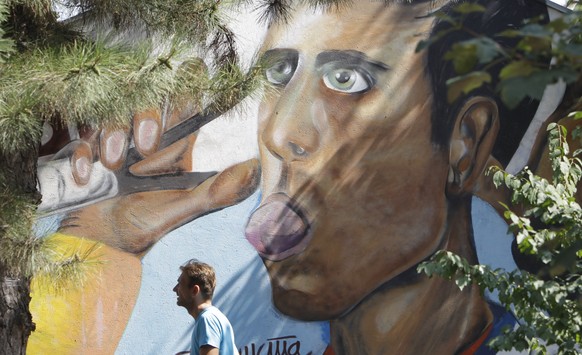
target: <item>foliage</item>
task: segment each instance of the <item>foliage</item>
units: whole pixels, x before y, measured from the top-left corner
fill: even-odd
[[[201,69],[204,64],[195,53],[187,38],[173,35],[171,39],[164,37],[147,38],[137,45],[113,43],[108,38],[93,40],[75,37],[69,42],[49,46],[28,44],[0,68],[0,74],[5,78],[0,85],[0,124],[3,134],[0,138],[0,147],[8,151],[23,148],[39,140],[43,122],[57,120],[63,124],[86,124],[94,126],[120,126],[129,124],[131,113],[147,107],[155,107],[169,97],[178,100],[195,100],[202,101],[204,97],[210,97],[213,105],[223,110],[229,109],[258,87],[258,81],[244,74],[235,59],[220,58],[220,62],[213,62],[214,70],[210,75]],[[189,63],[196,62],[201,64],[196,66],[186,65],[176,69],[183,62]]]
[[[497,291],[499,300],[508,310],[512,310],[520,321],[516,329],[506,329],[503,336],[493,339],[489,345],[498,350],[534,350],[546,354],[549,346],[556,345],[561,354],[577,354],[582,344],[581,332],[582,322],[582,209],[575,199],[576,187],[582,175],[582,163],[577,157],[570,157],[563,127],[553,124],[549,128],[549,142],[554,176],[551,182],[533,174],[527,169],[514,176],[495,168],[494,181],[497,186],[504,185],[513,190],[512,202],[525,205],[525,212],[521,216],[511,211],[508,206],[504,216],[511,222],[509,228],[516,236],[520,251],[536,257],[543,267],[536,275],[522,270],[508,271],[501,269],[493,269],[485,265],[471,265],[462,257],[446,251],[439,251],[428,261],[417,268],[429,276],[438,275],[454,281],[460,289],[476,283],[483,291]]]
[[[120,127],[129,125],[133,113],[169,102],[179,106],[189,102],[210,110],[226,112],[259,87],[261,82],[256,70],[247,71],[239,65],[233,35],[226,25],[225,6],[219,1],[151,1],[65,0],[57,2],[48,0],[0,0],[0,156],[8,156],[33,154],[39,144],[44,124]],[[34,237],[32,230],[35,202],[9,182],[8,171],[2,168],[0,175],[3,196],[0,211],[3,228],[0,232],[0,262],[11,270],[11,274],[28,276],[41,272],[60,270],[54,277],[67,274],[75,276],[75,266],[80,267],[88,256],[76,253],[68,260],[55,261],[40,240]],[[55,6],[79,15],[59,22]]]
[[[38,243],[34,238],[30,238],[30,233],[35,213],[35,204],[10,188],[0,180],[0,209],[2,212],[0,215],[0,233],[4,234],[0,241],[0,262],[5,265],[9,265],[8,274],[14,274],[19,270],[24,270],[29,273],[33,268],[30,263],[33,259],[32,255],[38,250]]]
[[[71,250],[59,250],[50,238],[38,238],[33,231],[38,196],[34,164],[37,160],[44,125],[49,124],[55,127],[84,125],[97,129],[129,126],[134,113],[154,107],[190,105],[205,108],[214,117],[229,110],[260,88],[262,81],[257,69],[248,70],[239,64],[234,35],[227,26],[230,2],[218,0],[163,1],[153,0],[136,1],[86,0],[0,0],[0,278],[17,279],[23,287],[18,289],[20,307],[13,313],[27,319],[22,328],[7,328],[0,341],[6,344],[5,336],[22,337],[18,344],[24,344],[33,326],[28,309],[28,289],[32,275],[36,281],[48,278],[48,282],[39,281],[37,285],[51,285],[59,292],[74,285],[82,286],[85,279],[95,277],[99,244]],[[56,8],[75,16],[60,21]],[[232,5],[241,4],[245,1],[233,1]]]
[[[463,3],[452,10],[456,16],[436,14],[439,20],[450,24],[450,28],[425,41],[421,41],[417,50],[423,50],[450,32],[457,31],[464,32],[468,38],[457,42],[445,55],[445,59],[451,61],[458,75],[449,79],[447,83],[449,87],[448,100],[452,102],[459,97],[485,85],[496,83],[495,88],[499,93],[504,103],[511,108],[515,107],[526,98],[541,99],[545,86],[563,79],[568,85],[577,80],[582,67],[582,46],[580,39],[582,28],[580,23],[581,13],[578,9],[544,24],[537,18],[530,19],[522,28],[503,31],[492,38],[474,33],[463,24],[465,20],[475,13],[482,13],[486,10],[482,5]],[[516,46],[504,46],[499,43],[509,39],[518,39]],[[496,66],[501,66],[498,76],[493,78],[490,69]],[[549,69],[546,64],[548,56],[553,58],[553,64]]]
[[[437,275],[454,281],[460,289],[475,284],[483,291],[496,292],[501,304],[514,313],[520,322],[515,329],[505,329],[502,335],[493,339],[488,345],[497,350],[528,350],[543,354],[556,350],[562,354],[579,354],[582,344],[582,210],[576,199],[577,187],[582,175],[582,163],[578,157],[580,151],[569,152],[566,128],[554,123],[549,123],[547,141],[552,171],[551,179],[544,179],[526,168],[514,176],[498,168],[492,168],[494,184],[498,187],[508,188],[511,192],[511,206],[504,205],[510,231],[514,233],[520,252],[531,257],[539,267],[536,271],[493,269],[486,265],[471,265],[462,257],[447,251],[439,251],[428,261],[418,266],[418,271],[426,273],[430,277]],[[561,80],[569,84],[570,100],[567,109],[571,120],[582,117],[579,95],[582,51],[580,37],[582,33],[581,12],[573,11],[544,25],[534,18],[521,29],[502,32],[493,38],[469,34],[469,39],[456,43],[445,56],[455,68],[457,76],[448,81],[448,98],[450,102],[484,85],[493,83],[503,102],[510,108],[516,106],[525,99],[540,99],[546,86]],[[444,16],[440,20],[451,22],[452,30],[465,31],[461,22],[472,13],[485,11],[479,5],[464,5],[456,8],[460,21]],[[504,38],[520,38],[515,47],[511,48],[500,45]],[[495,65],[501,65],[497,78],[488,70]],[[554,57],[551,68],[542,63],[548,56]],[[419,51],[433,43],[426,41],[419,46]],[[580,137],[579,127],[574,130],[573,138]],[[577,6],[579,2],[575,1],[569,5]]]
[[[5,33],[4,29],[0,26],[0,64],[6,61],[9,55],[14,51],[13,42],[11,39],[4,38]],[[8,9],[5,0],[0,0],[0,24],[4,22],[8,15]]]
[[[247,70],[240,65],[234,35],[227,25],[229,18],[227,14],[234,8],[250,5],[251,1],[189,0],[182,1],[136,0],[0,0],[0,122],[0,158],[12,156],[31,156],[35,161],[44,123],[58,126],[83,125],[95,128],[128,126],[133,113],[168,103],[180,107],[191,104],[215,113],[227,112],[244,98],[255,93],[263,83],[257,67]],[[63,258],[56,258],[44,240],[34,236],[32,229],[37,201],[29,191],[21,191],[7,168],[0,169],[0,270],[15,276],[50,275],[55,285],[62,285],[62,280],[69,279],[79,281],[95,250],[73,251]],[[281,13],[276,7],[287,8],[291,5],[286,1],[266,1],[260,1],[259,10],[272,14],[263,16],[277,22]],[[340,4],[346,0],[319,0],[310,2],[313,6]],[[59,20],[59,12],[68,14],[70,18]]]
[[[92,275],[93,271],[92,265],[99,262],[95,260],[99,246],[96,242],[85,250],[72,250],[65,253],[58,253],[51,243],[35,237],[31,232],[36,215],[36,204],[25,197],[26,195],[7,187],[5,183],[0,183],[0,212],[0,231],[3,236],[0,240],[0,263],[9,267],[4,272],[8,275],[34,275],[50,278],[51,282],[39,283],[41,285],[50,285],[55,291],[59,292],[71,285],[82,285],[84,280]]]
[[[162,1],[154,0],[0,0],[0,122],[0,157],[34,155],[40,142],[44,123],[58,126],[81,125],[95,127],[128,127],[133,113],[168,103],[177,107],[192,104],[211,112],[222,113],[232,109],[244,98],[257,92],[263,83],[259,68],[246,69],[240,66],[234,35],[227,25],[230,10],[251,4],[248,0],[219,1],[213,0]],[[56,258],[42,238],[36,238],[32,230],[36,202],[29,192],[20,191],[8,175],[9,170],[0,169],[0,267],[5,266],[11,275],[51,275],[53,284],[62,286],[65,279],[80,281],[94,251],[74,251],[63,258]],[[260,1],[259,10],[272,14],[262,16],[278,22],[281,14],[275,9],[279,4],[286,9],[291,5],[287,2]],[[309,1],[313,6],[338,5],[346,0]],[[61,21],[57,10],[73,16]]]

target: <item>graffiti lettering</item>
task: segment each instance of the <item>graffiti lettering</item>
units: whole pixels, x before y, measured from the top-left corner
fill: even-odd
[[[254,343],[247,345],[239,349],[239,353],[242,355],[300,355],[300,348],[301,344],[296,336],[282,336],[284,337],[271,338],[267,339],[265,343],[260,344]]]

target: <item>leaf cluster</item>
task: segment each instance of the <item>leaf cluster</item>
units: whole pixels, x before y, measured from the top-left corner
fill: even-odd
[[[576,156],[579,152],[570,153],[565,137],[567,132],[563,126],[552,124],[548,126],[550,159],[553,171],[552,182],[537,176],[527,169],[514,176],[499,169],[494,169],[494,182],[497,186],[504,185],[512,191],[512,203],[524,205],[524,213],[520,215],[513,212],[506,206],[505,218],[510,222],[509,228],[516,236],[520,252],[531,255],[544,266],[536,275],[523,270],[510,271],[491,268],[485,265],[470,265],[464,258],[446,251],[439,251],[427,262],[419,265],[418,270],[430,276],[438,275],[453,281],[462,289],[472,284],[478,285],[482,291],[498,292],[499,300],[508,310],[512,310],[521,322],[516,329],[505,329],[503,336],[493,339],[489,345],[498,350],[529,349],[544,354],[548,352],[548,347],[554,345],[561,354],[576,354],[581,346],[582,304],[582,209],[575,199],[576,187],[582,175],[582,163]]]
[[[178,37],[186,41],[200,45],[215,54],[215,59],[223,65],[227,61],[237,61],[237,56],[234,44],[234,33],[225,25],[228,20],[218,0],[192,0],[170,1],[151,0],[147,1],[133,0],[124,1],[110,0],[74,0],[72,1],[63,1],[63,6],[72,7],[77,11],[86,14],[86,20],[102,24],[107,27],[114,27],[118,32],[142,26],[148,34],[158,33],[166,37]]]
[[[60,293],[84,286],[89,278],[100,279],[100,267],[105,263],[100,252],[101,243],[85,240],[81,244],[70,247],[63,247],[50,238],[41,238],[36,240],[42,248],[41,252],[34,253],[38,259],[33,265],[34,269],[32,270],[34,277],[33,282],[36,289],[46,289],[47,292],[54,293]]]
[[[7,270],[3,270],[6,274],[14,276],[20,275],[22,270],[26,275],[31,275],[33,267],[31,263],[34,253],[39,249],[39,245],[31,233],[33,221],[35,217],[35,206],[34,202],[27,198],[25,194],[21,194],[3,181],[0,180],[0,216],[0,235],[4,236],[0,240],[0,264],[5,266]]]
[[[38,276],[39,285],[50,287],[51,291],[60,292],[74,285],[81,285],[89,277],[95,277],[95,265],[99,264],[98,255],[99,244],[94,242],[85,242],[91,244],[87,247],[64,250],[55,247],[52,241],[39,237],[33,233],[33,226],[37,217],[36,212],[36,202],[31,199],[29,194],[19,192],[12,184],[8,184],[0,174],[0,228],[0,264],[4,267],[2,271],[4,276],[30,278],[34,275]],[[42,280],[50,280],[50,282],[42,282]]]
[[[224,6],[220,1],[84,1],[18,0],[0,0],[0,153],[5,156],[34,154],[40,143],[44,123],[57,126],[82,125],[96,128],[128,126],[134,113],[168,104],[178,106],[193,105],[217,112],[225,112],[256,91],[263,84],[258,68],[247,71],[240,67],[235,49],[235,38],[226,25]],[[49,277],[57,289],[65,287],[67,282],[79,283],[90,274],[97,246],[93,248],[55,253],[54,246],[33,234],[36,202],[14,188],[15,182],[0,185],[0,264],[8,268],[7,272],[14,275]],[[59,22],[55,8],[58,4],[79,13],[76,17]]]
[[[256,8],[260,13],[259,20],[262,22],[270,25],[276,23],[287,23],[290,19],[293,8],[297,6],[305,5],[312,8],[337,9],[348,6],[355,3],[351,0],[299,0],[295,1],[291,0],[260,0],[258,1],[254,1]],[[406,0],[407,2],[411,2],[413,0]]]
[[[8,38],[4,38],[6,33],[4,29],[0,25],[0,64],[6,61],[6,60],[13,51],[14,53],[14,42]],[[0,0],[0,24],[4,23],[7,19],[8,15],[8,7],[4,0]]]
[[[69,37],[70,41],[32,41],[0,66],[0,114],[0,149],[9,153],[29,149],[39,143],[43,124],[49,122],[54,125],[80,124],[96,127],[114,127],[127,126],[134,112],[159,106],[170,99],[178,104],[188,101],[224,112],[231,108],[261,85],[257,70],[246,73],[239,66],[234,50],[234,39],[220,19],[217,2],[176,2],[140,1],[137,10],[130,7],[135,2],[107,1],[66,3],[78,6],[88,13],[80,19],[71,20],[67,31],[79,26],[82,22],[118,18],[118,27],[140,26],[136,21],[146,24],[148,34],[141,40],[128,46],[127,41],[117,41],[112,36],[101,37],[92,35]],[[213,56],[201,60],[198,48],[208,51],[207,45],[214,49]],[[36,1],[22,1],[27,7],[36,9]],[[35,23],[26,16],[20,22]],[[167,6],[181,6],[182,11]],[[139,16],[129,16],[136,10]]]
[[[545,281],[530,273],[519,270],[508,272],[502,269],[493,269],[486,265],[470,265],[464,258],[447,251],[439,251],[429,261],[419,265],[418,270],[430,276],[437,275],[453,281],[461,289],[475,283],[483,291],[497,292],[500,302],[520,320],[516,329],[506,328],[502,330],[502,335],[492,339],[487,345],[497,351],[514,349],[519,351],[528,350],[546,354],[554,345],[560,354],[578,354],[578,349],[581,344],[582,309],[580,301],[573,296],[582,293],[582,277],[578,274],[569,275],[567,279]]]
[[[551,274],[556,275],[566,271],[570,273],[581,272],[580,260],[582,256],[582,210],[575,198],[578,183],[582,175],[582,162],[577,157],[581,151],[576,151],[571,155],[566,140],[567,130],[562,126],[553,123],[548,126],[548,134],[549,154],[553,175],[551,182],[541,177],[535,175],[527,168],[515,176],[498,169],[494,173],[493,179],[496,186],[504,185],[512,191],[512,203],[525,205],[525,212],[520,217],[506,206],[505,216],[510,222],[510,230],[515,234],[521,252],[536,255],[540,258],[543,263],[549,265]]]
[[[582,26],[580,19],[582,14],[578,9],[544,24],[534,17],[518,29],[507,30],[490,37],[474,33],[462,23],[470,15],[487,11],[482,5],[462,3],[452,10],[458,17],[437,13],[439,21],[449,22],[450,27],[427,40],[421,41],[417,48],[418,51],[434,44],[454,30],[466,33],[469,39],[456,42],[443,58],[451,62],[457,75],[448,80],[448,99],[450,103],[463,95],[483,86],[496,83],[495,87],[503,102],[511,109],[527,98],[540,100],[546,86],[562,80],[568,84],[577,81],[582,68],[582,46],[581,42]],[[517,45],[513,47],[500,45],[505,39],[517,39]],[[491,68],[501,65],[500,73],[491,72]],[[553,64],[549,69],[546,60],[553,57]]]

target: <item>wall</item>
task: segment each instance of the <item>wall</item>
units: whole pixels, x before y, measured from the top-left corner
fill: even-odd
[[[264,31],[251,14],[233,19],[246,60],[261,46],[267,79],[275,87],[259,100],[241,103],[245,109],[216,120],[161,155],[150,147],[157,145],[156,127],[168,128],[190,112],[150,111],[136,117],[134,145],[143,164],[128,172],[121,167],[128,148],[124,136],[111,132],[86,135],[72,129],[58,133],[47,128],[45,147],[65,137],[68,155],[47,155],[39,161],[40,188],[44,196],[37,231],[49,237],[58,256],[84,250],[90,261],[87,282],[81,289],[71,285],[58,294],[45,285],[51,280],[35,280],[32,309],[38,327],[28,345],[29,354],[174,354],[188,349],[193,320],[184,309],[176,306],[176,295],[172,290],[180,273],[179,266],[194,257],[216,267],[218,283],[214,302],[233,323],[241,354],[323,354],[330,343],[337,354],[434,353],[457,353],[482,343],[491,323],[497,329],[512,317],[496,310],[489,294],[485,300],[473,288],[461,292],[449,283],[417,276],[413,268],[441,247],[471,258],[497,267],[516,268],[510,251],[512,239],[499,215],[498,194],[488,187],[484,170],[502,155],[514,156],[502,164],[516,172],[527,163],[538,129],[559,102],[563,86],[552,87],[537,114],[535,107],[521,128],[506,127],[493,96],[470,94],[451,113],[450,125],[434,134],[434,123],[435,79],[427,79],[427,52],[415,53],[416,42],[434,27],[433,19],[420,16],[435,9],[426,4],[386,7],[374,1],[325,13],[299,8],[287,25],[272,25],[263,41]],[[217,173],[199,185],[176,190],[185,181],[207,178],[206,172]],[[521,13],[517,3],[506,2],[505,14]],[[507,139],[507,130],[519,137]],[[98,150],[102,159],[92,161]],[[520,21],[508,14],[505,20]]]

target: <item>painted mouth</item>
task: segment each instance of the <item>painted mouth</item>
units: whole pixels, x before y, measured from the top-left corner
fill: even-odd
[[[305,248],[309,240],[309,236],[310,224],[298,205],[290,197],[283,193],[277,193],[269,196],[265,201],[258,209],[254,211],[249,220],[245,229],[245,237],[263,258],[274,261],[278,261],[300,252]]]

